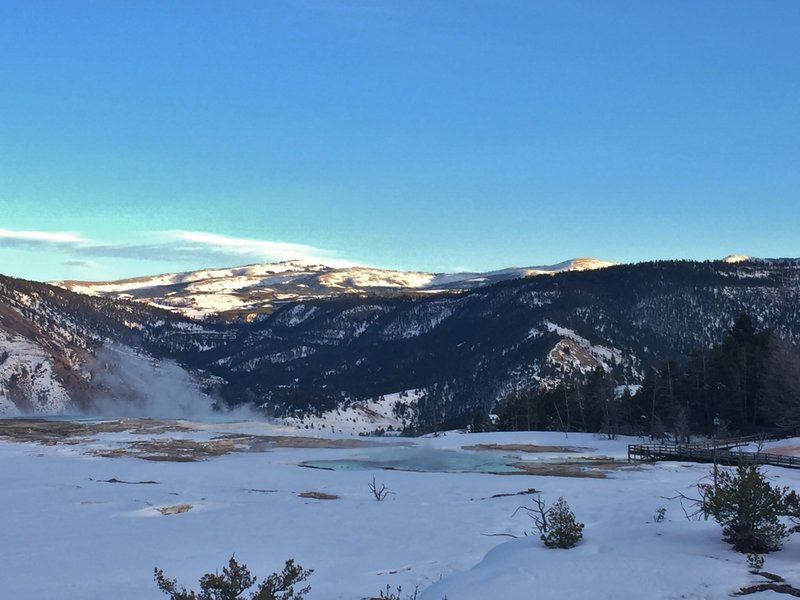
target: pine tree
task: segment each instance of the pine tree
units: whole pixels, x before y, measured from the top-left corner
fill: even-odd
[[[547,518],[546,529],[542,533],[540,537],[544,544],[550,548],[559,548],[566,549],[574,547],[579,542],[583,535],[584,524],[577,521],[567,502],[563,497],[559,497],[547,511]]]
[[[700,508],[704,515],[713,517],[723,528],[723,539],[732,544],[735,550],[745,553],[764,553],[780,549],[783,541],[790,533],[787,527],[780,521],[780,516],[790,513],[790,493],[788,488],[773,487],[757,465],[738,466],[734,474],[726,469],[716,472],[716,484],[706,483],[698,485],[701,497]]]

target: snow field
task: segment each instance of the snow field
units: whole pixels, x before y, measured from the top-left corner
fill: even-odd
[[[0,470],[4,477],[0,500],[4,534],[0,540],[2,596],[19,600],[47,598],[143,600],[161,598],[151,575],[155,566],[192,588],[201,574],[221,568],[233,553],[261,577],[281,568],[288,557],[313,570],[309,600],[356,600],[376,595],[388,584],[410,591],[419,584],[421,600],[554,599],[721,599],[756,578],[748,573],[745,559],[721,541],[719,527],[711,521],[686,521],[677,502],[664,499],[681,491],[689,494],[708,471],[707,465],[664,463],[634,471],[616,471],[604,479],[385,471],[337,472],[299,467],[301,461],[362,457],[370,451],[362,448],[349,450],[282,448],[260,453],[232,454],[201,462],[186,463],[86,456],[86,451],[157,436],[114,433],[74,445],[48,446],[0,442]],[[496,494],[517,492],[535,487],[549,504],[562,494],[585,526],[583,543],[571,550],[548,550],[534,536],[515,539],[485,535],[530,533],[531,520],[514,509],[530,502],[529,496],[491,497]],[[411,441],[431,449],[455,449],[479,443],[589,446],[602,456],[625,456],[627,440],[606,441],[590,435],[545,433],[450,434]],[[800,544],[792,539],[780,553],[766,556],[765,570],[779,573],[795,584],[800,580]],[[198,426],[198,431],[164,435],[198,440],[233,431],[286,433],[259,423]],[[800,488],[800,472],[772,468],[769,472],[779,484]],[[373,476],[395,493],[377,503],[366,486]],[[334,494],[340,499],[327,501],[299,498],[298,493],[314,490]],[[163,517],[157,508],[186,503],[193,505],[189,512]],[[659,506],[667,507],[665,523],[652,522]],[[102,482],[113,478],[129,482],[154,481],[158,484]]]

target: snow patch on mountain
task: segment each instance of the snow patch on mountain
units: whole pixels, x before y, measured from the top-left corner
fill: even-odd
[[[332,271],[321,276],[320,280],[324,285],[334,288],[354,289],[363,288],[395,288],[414,289],[428,287],[435,276],[431,273],[413,272],[405,272],[357,267],[350,269]]]
[[[41,347],[26,339],[0,330],[0,416],[17,416],[21,414],[61,414],[67,411],[72,403],[68,393],[55,375],[51,358]]]
[[[300,414],[280,419],[279,424],[301,430],[325,431],[338,434],[361,435],[401,432],[409,422],[414,413],[418,399],[422,394],[422,390],[408,390],[401,392],[387,394],[371,400],[354,402],[320,414]]]
[[[748,261],[751,260],[752,257],[744,255],[730,255],[723,258],[723,262],[731,264]]]
[[[311,346],[301,345],[286,351],[269,354],[265,356],[249,360],[241,363],[232,368],[233,371],[253,371],[265,363],[272,364],[281,364],[308,357],[316,353],[317,349]]]
[[[548,332],[559,334],[562,338],[548,354],[548,361],[563,366],[567,365],[574,369],[585,372],[600,367],[607,371],[611,370],[612,365],[623,362],[623,355],[619,350],[605,346],[592,344],[591,342],[574,331],[546,320],[544,325]]]
[[[51,283],[79,293],[140,301],[194,318],[223,314],[238,316],[250,321],[261,312],[270,312],[285,303],[349,294],[400,292],[411,293],[437,293],[470,289],[510,279],[609,267],[618,263],[590,258],[578,258],[554,265],[504,269],[487,272],[438,273],[390,270],[359,266],[339,268],[299,261],[249,265],[239,267],[166,274],[115,281],[97,282],[64,280]]]
[[[410,312],[401,319],[397,319],[385,328],[383,333],[388,337],[407,339],[425,334],[433,329],[446,319],[453,315],[460,303],[456,301],[436,301],[415,306]]]
[[[101,295],[112,292],[123,292],[159,286],[164,286],[177,284],[227,281],[228,285],[219,284],[213,291],[236,290],[251,284],[254,279],[262,280],[278,274],[305,273],[331,269],[323,265],[317,265],[303,261],[294,260],[275,263],[255,264],[229,268],[215,269],[205,269],[194,271],[146,276],[121,280],[100,282],[65,280],[51,282],[55,284],[77,292],[95,295]],[[210,291],[200,288],[196,291]]]
[[[313,306],[309,306],[305,304],[297,304],[286,312],[276,317],[275,324],[290,327],[294,327],[304,322],[318,312],[318,308]]]

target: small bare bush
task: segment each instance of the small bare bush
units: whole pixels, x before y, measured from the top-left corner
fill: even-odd
[[[390,586],[391,585],[387,584],[385,590],[381,590],[378,596],[372,600],[403,600],[401,596],[402,588],[403,587],[397,586],[396,591],[392,591]],[[415,588],[414,593],[406,597],[407,600],[417,600],[418,594],[417,588]]]
[[[418,596],[418,587],[415,588],[412,594],[408,595],[403,598],[401,595],[402,589],[399,585],[394,592],[392,591],[390,585],[387,584],[385,590],[379,591],[379,596],[368,599],[371,600],[417,600]],[[444,600],[448,600],[446,596],[441,599]]]
[[[374,476],[373,475],[372,482],[368,484],[369,489],[377,501],[381,501],[385,499],[391,492],[386,485],[381,485],[379,487]]]

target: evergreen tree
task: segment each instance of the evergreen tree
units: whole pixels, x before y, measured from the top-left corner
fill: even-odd
[[[783,541],[789,534],[787,527],[780,521],[780,517],[787,514],[790,509],[789,502],[791,497],[788,488],[773,487],[762,473],[757,465],[738,466],[734,474],[726,469],[715,472],[715,483],[703,483],[698,486],[701,496],[700,510],[707,516],[713,517],[723,528],[723,538],[734,546],[735,550],[745,553],[764,553],[779,549]]]
[[[582,539],[584,524],[577,521],[567,502],[563,497],[559,497],[547,511],[546,527],[540,537],[547,548],[557,548],[568,549],[574,547]]]
[[[757,331],[751,319],[745,314],[738,318],[720,343],[707,350],[700,349],[691,353],[680,363],[672,360],[666,361],[656,368],[647,369],[640,389],[635,397],[631,417],[638,413],[646,424],[647,431],[654,440],[666,429],[685,439],[687,430],[711,435],[718,420],[725,421],[733,432],[748,433],[776,423],[782,413],[791,409],[793,402],[788,398],[796,388],[789,373],[793,372],[791,351],[784,351],[779,357],[776,353],[781,344],[771,330]]]
[[[800,428],[800,349],[787,342],[775,339],[766,362],[762,388],[759,395],[762,418],[765,422],[774,424],[781,427],[796,429]]]

